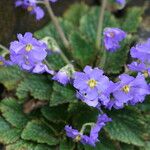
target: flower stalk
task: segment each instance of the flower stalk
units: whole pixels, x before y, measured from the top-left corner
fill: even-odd
[[[96,45],[97,50],[100,50],[101,45],[102,33],[103,24],[105,11],[107,4],[107,0],[102,0],[102,4],[99,15],[98,27],[97,30]]]
[[[61,39],[65,47],[68,49],[70,48],[70,46],[69,42],[65,36],[65,35],[62,28],[61,27],[58,21],[58,20],[55,15],[49,2],[49,0],[44,0],[44,4],[47,9],[47,10],[52,21],[55,26],[55,28],[56,28]]]

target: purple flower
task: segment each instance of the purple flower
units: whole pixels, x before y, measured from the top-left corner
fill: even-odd
[[[32,72],[34,73],[38,73],[38,74],[46,72],[52,75],[54,75],[54,71],[53,70],[49,70],[47,66],[48,65],[46,65],[42,63],[39,63],[37,64],[36,65],[33,69]]]
[[[4,57],[0,56],[0,66],[9,66],[13,65],[11,61],[7,60],[6,61]]]
[[[74,69],[73,65],[69,64],[65,66],[58,71],[52,79],[59,82],[60,83],[64,85],[68,84],[70,81],[72,77],[73,72],[74,74]]]
[[[126,33],[120,29],[118,28],[105,28],[104,31],[104,42],[105,48],[109,51],[113,52],[120,48],[120,46],[119,42],[126,38]]]
[[[65,128],[66,133],[68,137],[72,138],[74,141],[75,142],[79,142],[79,141],[83,144],[87,144],[87,143],[89,139],[89,137],[85,135],[84,135],[77,130],[72,128],[71,126],[66,125]]]
[[[75,72],[74,75],[74,80],[73,85],[77,90],[77,97],[90,106],[96,107],[98,104],[99,99],[106,97],[105,95],[105,91],[106,91],[109,85],[109,81],[108,77],[107,77],[103,75],[103,71],[97,68],[92,69],[90,66],[86,66],[84,69],[84,72]]]
[[[17,8],[18,7],[21,6],[29,12],[31,13],[29,14],[35,14],[36,15],[36,19],[39,20],[43,18],[44,16],[44,12],[42,8],[36,5],[36,2],[38,1],[34,0],[17,0],[15,4]]]
[[[90,139],[93,139],[89,141],[90,145],[95,146],[95,143],[99,141],[98,137],[99,135],[100,130],[106,125],[106,123],[111,121],[113,120],[106,115],[107,114],[101,114],[103,115],[98,115],[98,118],[96,124],[91,128],[90,135]]]
[[[67,85],[65,84],[69,83],[70,79],[68,75],[65,73],[67,72],[59,71],[52,79],[59,82],[60,83],[64,85]]]
[[[133,77],[126,74],[123,74],[119,76],[120,81],[116,83],[115,84],[113,87],[114,88],[113,93],[112,91],[113,96],[112,100],[110,102],[107,107],[109,108],[113,107],[117,109],[123,108],[124,104],[130,104],[134,105],[139,102],[143,102],[145,98],[145,96],[149,94],[150,93],[149,88],[146,81],[145,80],[144,76],[140,74],[138,74],[136,78]]]
[[[22,34],[18,34],[18,41],[11,42],[10,47],[10,58],[13,64],[15,64],[19,66],[23,69],[25,70],[32,71],[35,67],[38,64],[42,63],[42,61],[46,58],[47,54],[46,50],[47,46],[42,42],[32,37],[32,33],[27,32],[24,36]]]
[[[110,118],[105,114],[101,115],[99,115],[97,120],[96,124],[93,125],[91,129],[90,134],[89,136],[85,135],[77,130],[72,128],[71,126],[66,125],[65,128],[66,133],[68,137],[72,138],[75,142],[80,142],[85,145],[86,144],[93,146],[95,146],[95,143],[100,141],[99,140],[98,138],[100,130],[107,124],[105,123],[112,121],[111,118]]]
[[[136,72],[140,72],[144,74],[143,75],[147,78],[149,75],[150,77],[150,64],[145,64],[141,62],[141,63],[136,62],[132,62],[132,63],[128,65],[129,69]]]
[[[142,61],[142,62],[146,62],[150,63],[150,37],[146,42],[139,44],[138,44],[134,47],[131,48],[130,53],[133,58],[136,58]]]
[[[122,7],[120,8],[124,8],[126,4],[126,0],[116,0],[116,4],[117,3]]]

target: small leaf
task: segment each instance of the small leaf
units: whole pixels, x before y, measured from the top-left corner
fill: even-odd
[[[74,90],[70,85],[64,86],[57,83],[54,83],[53,86],[53,91],[51,97],[50,106],[56,106],[60,104],[71,102],[76,101],[75,92]]]
[[[49,145],[56,145],[58,143],[58,139],[56,139],[53,135],[52,131],[46,126],[42,123],[38,121],[33,121],[35,120],[28,122],[27,126],[25,128],[22,133],[21,137],[26,140],[29,140],[34,141],[40,143],[45,143]]]

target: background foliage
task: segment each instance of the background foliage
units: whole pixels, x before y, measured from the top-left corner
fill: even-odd
[[[65,124],[70,124],[77,128],[81,128],[82,124],[88,122],[95,121],[98,113],[94,108],[89,107],[75,98],[75,90],[69,85],[65,87],[51,80],[51,76],[46,74],[40,75],[31,74],[22,71],[16,67],[0,67],[0,82],[5,88],[0,103],[0,110],[1,114],[0,119],[0,142],[6,146],[6,150],[53,150],[57,149],[62,150],[71,150],[75,149],[84,150],[97,150],[101,149],[106,150],[133,150],[137,149],[142,150],[150,150],[150,126],[149,128],[150,120],[150,101],[148,96],[144,103],[134,107],[129,107],[129,106],[122,110],[117,110],[107,111],[108,116],[112,118],[113,122],[109,123],[104,129],[100,135],[100,141],[95,148],[84,146],[67,139],[64,130]],[[49,44],[50,48],[56,45],[63,50],[70,59],[73,60],[76,70],[81,69],[87,64],[92,65],[96,62],[95,45],[95,41],[99,8],[100,7],[89,7],[84,4],[75,4],[69,8],[63,16],[59,20],[64,31],[71,44],[72,50],[66,51],[52,23],[49,23],[46,27],[34,33],[38,39],[42,39],[46,37],[50,37]],[[113,77],[123,72],[124,70],[124,66],[128,60],[128,54],[130,47],[136,40],[136,33],[141,20],[143,9],[136,7],[132,7],[132,9],[128,9],[120,18],[111,13],[106,11],[104,23],[104,27],[119,27],[129,33],[127,39],[122,43],[122,47],[115,53],[107,53],[107,58],[104,70],[108,76]],[[58,53],[54,52],[52,55],[48,56],[47,60],[55,70],[59,70],[65,63],[60,57]]]

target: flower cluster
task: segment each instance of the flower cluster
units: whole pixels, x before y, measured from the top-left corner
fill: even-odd
[[[25,9],[31,14],[34,14],[35,15],[37,20],[39,20],[43,18],[44,17],[44,13],[43,9],[39,6],[36,4],[43,3],[44,3],[44,0],[16,0],[15,5],[16,7],[20,7],[20,6]],[[50,0],[48,1],[54,2],[58,1],[56,0]]]
[[[24,35],[20,34],[17,35],[18,40],[14,41],[10,43],[10,61],[6,60],[2,57],[0,57],[0,66],[14,65],[18,65],[21,69],[26,70],[33,73],[41,73],[46,72],[53,75],[52,79],[59,82],[61,84],[65,85],[69,83],[73,85],[76,90],[76,97],[88,105],[100,110],[102,106],[103,107],[110,110],[113,108],[117,109],[121,109],[127,105],[134,105],[144,101],[146,95],[150,95],[150,89],[148,84],[145,79],[145,77],[149,76],[150,65],[149,56],[150,38],[146,43],[139,44],[135,47],[131,48],[131,56],[139,60],[129,65],[130,69],[138,72],[136,77],[131,76],[125,73],[120,75],[115,82],[111,81],[105,74],[104,76],[104,71],[96,67],[86,66],[82,72],[74,70],[74,66],[70,63],[63,67],[56,73],[48,68],[46,59],[48,47],[44,42],[37,39],[33,37],[32,33],[27,32]],[[107,115],[102,113],[100,116],[99,114],[96,123],[88,123],[83,125],[80,131],[77,130],[68,125],[64,126],[68,137],[73,138],[74,142],[79,142],[93,146],[99,141],[98,136],[100,131],[106,124],[106,123],[112,121]],[[119,42],[126,37],[126,33],[118,28],[106,28],[104,31],[104,42],[107,50],[114,51],[120,47]],[[83,134],[84,133],[86,126],[91,126],[91,130],[89,136]]]
[[[31,33],[27,32],[24,36],[21,34],[19,34],[17,35],[18,41],[14,41],[10,43],[10,57],[11,61],[14,65],[18,65],[21,69],[29,71],[35,73],[40,73],[47,72],[51,74],[55,73],[54,72],[54,71],[48,69],[48,68],[43,62],[45,59],[47,55],[46,49],[47,51],[47,45],[41,41],[38,40],[34,38],[33,37]]]
[[[80,142],[79,141],[83,144],[87,144],[93,146],[95,146],[95,143],[99,141],[98,136],[100,131],[106,124],[106,123],[111,121],[111,117],[110,119],[106,114],[101,114],[103,115],[98,115],[97,122],[94,124],[85,124],[85,126],[84,125],[80,132],[78,130],[74,129],[70,126],[66,125],[65,128],[67,136],[71,138],[76,142]],[[90,135],[88,136],[83,134],[83,131],[85,127],[87,125],[93,126],[91,128]]]
[[[123,108],[125,103],[126,105],[131,104],[133,105],[139,102],[143,102],[144,99],[146,95],[150,93],[148,84],[145,80],[144,76],[142,74],[138,74],[136,78],[132,77],[127,74],[123,74],[119,76],[120,81],[114,83],[108,79],[109,78],[104,75],[103,76],[103,71],[97,68],[92,69],[90,66],[86,66],[84,70],[84,72],[76,72],[74,75],[74,80],[73,85],[77,90],[77,97],[90,106],[97,107],[102,105],[110,109],[113,107],[117,109]]]
[[[150,40],[149,38],[146,42],[139,44],[138,44],[134,47],[132,47],[130,53],[133,58],[137,59],[137,61],[132,62],[129,66],[128,64],[129,69],[136,72],[140,72],[144,74],[145,77],[148,77],[150,74],[150,58],[149,60],[150,56]]]

